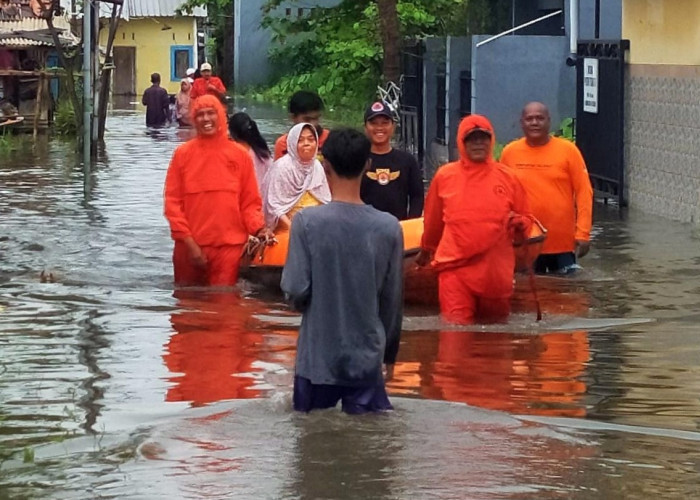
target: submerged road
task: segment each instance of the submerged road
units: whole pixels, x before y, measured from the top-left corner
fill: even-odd
[[[508,325],[447,330],[439,322],[435,308],[408,305],[395,379],[388,388],[397,410],[390,415],[350,418],[334,410],[305,416],[292,414],[290,399],[298,316],[288,310],[277,293],[243,282],[240,290],[173,290],[171,279],[171,241],[162,210],[162,188],[169,157],[186,134],[175,129],[147,132],[141,112],[116,110],[109,118],[107,139],[95,170],[92,199],[83,201],[81,172],[71,145],[52,138],[0,157],[0,498],[376,498],[690,498],[699,495],[700,349],[700,246],[694,228],[634,212],[620,215],[616,208],[596,204],[593,250],[582,262],[584,270],[575,278],[537,278],[545,318],[538,324],[525,279],[518,282],[514,315]],[[254,105],[249,110],[269,140],[286,130],[284,110]]]

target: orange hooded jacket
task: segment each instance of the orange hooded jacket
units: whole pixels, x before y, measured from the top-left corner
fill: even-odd
[[[512,214],[525,216],[528,225],[531,219],[524,191],[519,181],[501,165],[495,162],[490,154],[485,163],[474,163],[467,158],[464,140],[468,132],[475,127],[491,131],[492,147],[495,142],[492,124],[485,117],[478,115],[471,115],[464,118],[460,124],[457,135],[460,160],[445,165],[439,168],[432,181],[425,202],[422,248],[434,252],[433,266],[438,272],[461,267],[469,270],[466,275],[469,288],[476,295],[492,298],[507,298],[512,294],[515,259],[511,238],[508,227]]]
[[[165,184],[165,215],[170,224],[172,238],[179,241],[191,235],[199,246],[239,245],[246,242],[249,234],[255,234],[264,227],[262,204],[251,158],[245,150],[228,139],[226,113],[218,98],[211,95],[203,95],[191,104],[191,113],[193,120],[199,110],[209,107],[216,110],[218,117],[217,133],[212,137],[199,135],[176,149],[167,172]]]

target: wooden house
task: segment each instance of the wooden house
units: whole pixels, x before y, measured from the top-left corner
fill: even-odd
[[[38,130],[47,128],[52,120],[54,101],[50,88],[58,73],[54,41],[45,21],[41,16],[41,5],[37,6],[37,0],[0,0],[0,102],[5,110],[15,107],[20,116],[24,117],[23,127]],[[77,43],[70,33],[70,26],[67,18],[56,16],[53,23],[59,31],[59,42],[66,46]]]

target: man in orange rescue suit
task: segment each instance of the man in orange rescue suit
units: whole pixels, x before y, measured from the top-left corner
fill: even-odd
[[[231,286],[237,282],[241,254],[250,234],[269,241],[275,236],[265,226],[253,163],[247,152],[228,138],[226,113],[219,99],[212,95],[203,95],[191,104],[191,112],[197,136],[176,149],[167,172],[165,184],[165,215],[169,222],[174,245],[173,260],[175,285],[200,285]]]
[[[370,167],[363,177],[361,187],[361,197],[364,202],[379,210],[390,213],[400,220],[421,217],[423,210],[424,198],[423,173],[416,160],[410,153],[392,148],[391,142],[395,129],[395,125],[391,111],[384,102],[375,102],[364,112],[365,132],[371,143]]]
[[[426,199],[421,250],[415,262],[422,267],[432,260],[432,265],[438,273],[439,301],[443,318],[451,323],[468,324],[477,321],[497,322],[506,320],[510,312],[510,299],[512,295],[515,260],[512,240],[523,238],[528,232],[532,222],[523,188],[517,178],[491,158],[495,140],[492,126],[484,116],[470,115],[462,120],[457,135],[460,159],[439,168],[432,181]]]
[[[569,274],[580,268],[575,261],[587,254],[590,248],[590,233],[592,222],[592,209],[593,195],[590,181],[584,160],[576,145],[564,139],[550,136],[550,115],[546,105],[533,101],[523,108],[520,123],[525,136],[507,145],[502,153],[501,160],[520,180],[526,192],[533,215],[549,230],[541,252],[535,263],[535,272]]]

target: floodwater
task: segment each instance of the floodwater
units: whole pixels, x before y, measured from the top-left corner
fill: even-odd
[[[578,277],[536,279],[545,319],[537,324],[527,281],[519,280],[512,320],[506,325],[457,329],[441,326],[434,307],[408,305],[396,376],[389,388],[396,411],[380,416],[348,417],[336,410],[300,415],[291,412],[291,388],[298,317],[287,309],[277,292],[243,282],[240,290],[172,290],[169,231],[162,215],[162,188],[169,157],[186,135],[173,129],[147,133],[139,111],[116,111],[110,116],[108,137],[94,174],[92,199],[83,201],[81,172],[69,144],[46,139],[0,160],[0,498],[483,499],[700,498],[700,245],[692,227],[596,204],[594,247]],[[268,138],[285,131],[283,110],[254,106],[249,109]]]

